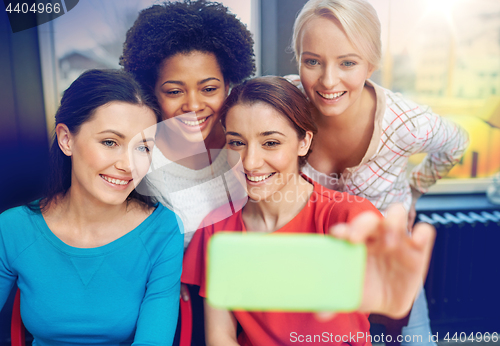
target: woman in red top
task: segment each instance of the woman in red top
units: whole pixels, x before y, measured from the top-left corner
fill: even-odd
[[[307,342],[360,345],[370,344],[367,312],[375,312],[399,317],[409,310],[426,271],[434,236],[431,225],[418,225],[411,239],[406,232],[406,214],[401,207],[393,209],[382,219],[375,207],[365,199],[329,190],[299,174],[299,169],[309,154],[313,136],[316,130],[307,100],[300,91],[287,81],[278,77],[262,77],[247,81],[234,89],[221,108],[221,120],[225,128],[227,147],[240,155],[244,170],[242,176],[248,192],[249,202],[237,213],[221,221],[213,223],[209,219],[196,233],[185,255],[182,282],[200,286],[200,295],[206,297],[205,285],[206,251],[208,240],[214,233],[224,230],[240,232],[284,233],[297,232],[329,234],[356,243],[364,243],[368,250],[364,293],[359,312],[337,314],[333,318],[322,319],[311,313],[255,312],[221,310],[212,307],[205,302],[206,339],[208,345],[252,345],[279,346]],[[237,322],[244,330],[237,336]],[[220,218],[216,211],[207,217]]]

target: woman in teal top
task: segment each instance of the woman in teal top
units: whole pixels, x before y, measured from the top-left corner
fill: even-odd
[[[25,326],[34,336],[34,345],[171,345],[177,321],[183,238],[173,212],[134,192],[134,187],[146,173],[150,162],[149,148],[153,147],[158,113],[151,99],[143,93],[139,85],[125,72],[92,70],[84,73],[65,91],[56,118],[55,138],[51,150],[51,180],[46,197],[29,205],[8,210],[0,215],[0,307],[4,303],[14,284],[21,290],[21,313]]]

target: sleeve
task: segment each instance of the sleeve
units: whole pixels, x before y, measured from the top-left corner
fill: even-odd
[[[412,170],[410,178],[410,185],[419,192],[424,193],[439,179],[446,175],[451,170],[455,164],[459,162],[469,144],[469,138],[467,133],[463,128],[451,121],[429,111],[422,113],[418,118],[415,124],[416,128],[415,136],[419,143],[416,153],[421,152],[429,153],[421,163]]]
[[[167,221],[175,226],[169,232],[170,236],[153,263],[146,287],[146,292],[141,305],[133,346],[171,345],[173,341],[179,312],[180,286],[180,279],[182,268],[183,244],[183,237],[173,216]],[[166,239],[163,236],[163,245]]]
[[[213,232],[211,225],[203,228],[198,229],[192,239],[185,253],[184,258],[183,267],[184,267],[181,280],[184,283],[200,286],[199,295],[206,298],[206,270],[207,250],[208,242]]]
[[[6,238],[4,233],[7,227],[3,221],[3,217],[1,217],[5,215],[0,215],[0,310],[4,305],[17,279],[17,275],[12,272],[8,257],[7,244]]]

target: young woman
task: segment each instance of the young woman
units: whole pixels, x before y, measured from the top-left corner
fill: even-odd
[[[186,247],[205,216],[212,210],[224,206],[229,216],[234,209],[230,200],[243,197],[245,192],[238,180],[231,174],[232,170],[228,163],[224,132],[219,120],[219,110],[231,86],[252,75],[255,70],[252,35],[242,23],[221,4],[204,0],[192,1],[186,0],[177,2],[167,2],[143,10],[128,33],[120,63],[128,71],[132,73],[150,95],[156,98],[161,110],[162,122],[159,126],[156,144],[158,150],[153,150],[152,166],[142,185],[136,189],[146,195],[150,190],[162,204],[175,211],[182,221],[184,228],[184,243]],[[195,290],[190,291],[194,313],[193,344],[204,345],[202,302]],[[183,299],[188,300],[187,288],[183,285],[181,289]]]
[[[301,77],[294,80],[308,97],[313,107],[313,114],[319,130],[315,138],[315,148],[303,170],[305,174],[326,187],[367,198],[384,214],[391,203],[401,202],[409,213],[409,229],[413,224],[416,216],[415,205],[421,194],[442,177],[460,160],[469,142],[467,134],[461,127],[431,112],[430,108],[420,106],[401,96],[377,85],[368,79],[379,66],[381,57],[380,23],[375,10],[366,0],[309,0],[296,18],[293,35],[293,46]],[[415,303],[405,335],[422,335],[425,342],[430,332],[426,300],[423,289]],[[408,157],[421,152],[429,153],[424,160],[407,177]]]
[[[390,210],[387,220],[384,220],[370,202],[362,198],[354,199],[347,194],[328,190],[299,173],[299,168],[308,156],[316,126],[310,112],[308,100],[299,90],[286,80],[278,77],[262,77],[247,81],[234,88],[222,107],[221,120],[226,130],[226,141],[229,149],[239,154],[243,167],[241,178],[245,181],[249,200],[241,210],[222,221],[215,222],[209,218],[220,219],[217,210],[208,216],[202,228],[197,231],[185,254],[182,282],[201,286],[199,294],[205,297],[206,253],[208,241],[212,235],[221,231],[274,233],[310,233],[329,234],[330,230],[334,236],[354,242],[362,242],[368,246],[368,254],[363,301],[359,312],[339,314],[332,319],[321,322],[314,314],[301,313],[228,311],[213,308],[205,302],[206,339],[208,345],[261,345],[272,346],[292,345],[297,342],[291,335],[321,335],[325,330],[341,336],[368,332],[369,325],[366,312],[371,311],[399,316],[409,309],[426,270],[433,241],[432,226],[422,225],[416,227],[412,239],[406,232],[406,213]],[[351,345],[362,345],[371,343],[364,338],[350,340]],[[237,323],[244,329],[237,337]],[[334,338],[329,343],[342,344]],[[331,231],[331,226],[341,223]]]
[[[226,178],[224,174],[231,171],[226,158],[224,131],[219,120],[219,111],[231,85],[239,83],[255,71],[251,34],[242,23],[221,4],[200,0],[196,1],[169,2],[143,10],[127,35],[121,63],[125,70],[130,71],[151,95],[156,97],[161,110],[163,124],[159,128],[157,142],[158,150],[153,151],[152,170],[144,180],[151,186],[162,203],[175,211],[183,221],[186,246],[202,220],[213,209],[229,203],[228,195],[240,197],[242,190],[236,179]]]
[[[33,336],[36,345],[171,345],[177,320],[182,254],[182,237],[174,213],[134,192],[134,183],[146,175],[150,162],[150,150],[154,145],[157,117],[155,103],[126,72],[92,70],[84,73],[65,91],[56,115],[55,137],[51,149],[51,179],[47,195],[29,206],[15,208],[0,214],[0,306],[4,303],[13,285],[17,284],[21,292],[21,312],[24,324]]]

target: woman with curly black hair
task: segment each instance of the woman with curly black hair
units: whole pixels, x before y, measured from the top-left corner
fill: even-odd
[[[202,0],[186,1],[155,5],[142,11],[127,35],[120,63],[126,70],[132,73],[148,92],[156,96],[164,122],[158,129],[157,150],[153,150],[153,162],[151,171],[144,181],[156,190],[156,196],[162,203],[175,211],[184,223],[185,247],[202,220],[210,211],[227,204],[229,213],[233,210],[229,198],[241,197],[243,189],[236,179],[228,178],[227,172],[231,170],[226,159],[224,132],[219,120],[219,111],[231,85],[237,84],[252,75],[255,70],[253,43],[250,32],[228,9],[219,3]]]
[[[158,128],[150,173],[142,181],[149,185],[147,189],[136,188],[140,192],[153,191],[162,204],[174,210],[182,221],[184,228],[184,243],[186,247],[205,216],[216,208],[227,206],[228,216],[237,211],[229,200],[246,196],[245,190],[234,175],[228,163],[224,131],[219,119],[219,110],[228,93],[230,87],[251,76],[255,70],[252,35],[243,24],[221,4],[204,0],[192,1],[186,0],[182,2],[171,2],[153,6],[141,11],[132,28],[128,31],[120,64],[140,82],[145,90],[157,99],[163,120]],[[201,298],[193,290],[191,295],[194,312],[193,345],[204,345],[203,313],[197,310],[202,308]],[[181,286],[182,297],[187,300],[187,290]]]

